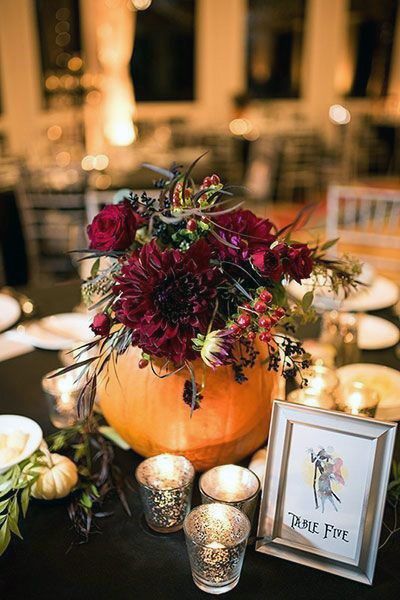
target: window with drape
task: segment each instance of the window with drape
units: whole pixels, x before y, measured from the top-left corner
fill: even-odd
[[[305,9],[306,0],[249,0],[248,5],[247,36],[247,75],[249,95],[253,98],[294,98],[299,97],[301,89],[301,67],[303,48]]]
[[[82,103],[86,85],[83,77],[84,67],[81,55],[81,42],[79,0],[35,0],[38,39],[40,52],[44,102],[47,108],[61,108]]]
[[[196,4],[195,0],[158,0],[152,2],[148,9],[137,12],[137,17],[135,39],[130,68],[135,91],[136,100],[140,102],[181,101],[192,101],[195,96],[195,18]]]
[[[353,97],[381,97],[387,95],[391,66],[394,32],[398,7],[398,0],[351,0],[349,9],[348,30],[348,48],[347,61],[350,67],[350,85],[347,95]]]

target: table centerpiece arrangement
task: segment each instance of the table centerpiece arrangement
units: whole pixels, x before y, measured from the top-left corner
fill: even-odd
[[[134,450],[145,456],[168,452],[185,455],[199,471],[228,462],[236,462],[259,447],[267,436],[272,398],[276,397],[278,370],[285,378],[301,373],[309,364],[308,356],[291,334],[299,322],[313,318],[312,291],[305,294],[301,301],[289,303],[286,285],[293,280],[300,283],[311,275],[327,281],[332,289],[347,294],[358,284],[359,264],[348,257],[330,259],[327,253],[333,242],[307,244],[296,241],[295,233],[304,218],[304,212],[289,225],[279,230],[268,218],[260,218],[233,199],[233,188],[223,184],[217,174],[206,177],[197,188],[191,174],[197,160],[185,171],[174,164],[169,170],[150,166],[159,176],[155,195],[130,193],[120,202],[104,206],[88,227],[89,249],[82,251],[81,260],[94,259],[90,278],[82,283],[82,294],[87,305],[98,309],[91,326],[98,339],[82,347],[82,353],[97,346],[98,352],[68,368],[78,367],[85,382],[79,400],[79,413],[82,418],[90,414],[97,393],[106,419]]]

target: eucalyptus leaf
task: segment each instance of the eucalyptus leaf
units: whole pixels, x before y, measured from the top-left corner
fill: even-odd
[[[4,553],[8,546],[10,542],[11,536],[7,521],[3,523],[3,524],[0,528],[0,556]]]
[[[0,497],[6,495],[12,488],[12,480],[10,479],[11,480],[6,480],[1,483],[0,484]]]
[[[30,498],[30,489],[31,488],[27,487],[22,491],[21,496],[21,505],[22,513],[24,517],[26,516],[29,504]]]
[[[21,539],[23,539],[23,538],[19,529],[18,525],[18,521],[11,517],[10,517],[8,521],[9,528],[10,532],[14,533],[15,535]]]
[[[329,249],[335,245],[338,242],[340,238],[334,238],[336,239],[329,240],[324,243],[320,248],[321,251],[325,251]]]
[[[303,296],[302,301],[302,307],[304,311],[305,311],[309,310],[312,305],[314,298],[314,293],[311,291],[309,291]]]
[[[98,257],[94,262],[91,268],[91,277],[93,278],[97,276],[100,266],[100,257]]]
[[[108,426],[99,426],[99,432],[105,437],[115,444],[115,445],[124,450],[129,450],[130,446],[125,441],[112,427]]]

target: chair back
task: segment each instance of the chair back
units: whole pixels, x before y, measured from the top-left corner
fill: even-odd
[[[326,231],[328,239],[340,238],[340,244],[348,246],[349,251],[355,253],[362,258],[375,263],[383,269],[399,271],[400,263],[400,190],[381,189],[372,187],[332,185],[328,188],[327,205],[327,220]]]

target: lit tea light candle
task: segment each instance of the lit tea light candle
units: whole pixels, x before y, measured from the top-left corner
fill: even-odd
[[[251,526],[248,517],[241,511],[235,507],[223,504],[204,504],[192,510],[185,520],[184,529],[194,583],[203,591],[213,594],[221,594],[234,588],[239,580],[248,538]]]
[[[304,377],[308,382],[303,388],[294,390],[287,396],[287,400],[291,402],[302,404],[309,406],[323,408],[328,410],[336,408],[336,396],[339,385],[339,380],[335,372],[331,369],[322,365],[315,365],[304,371]]]
[[[75,425],[78,420],[77,407],[79,395],[82,388],[82,383],[76,380],[78,374],[71,372],[52,377],[57,371],[52,371],[46,375],[42,380],[42,387],[48,401],[50,420],[54,426],[60,428],[69,427]]]
[[[163,454],[146,459],[136,468],[136,478],[139,484],[139,490],[143,505],[146,522],[153,530],[164,533],[176,531],[182,528],[185,517],[189,512],[195,471],[193,465],[185,457],[168,454]]]
[[[222,465],[214,468],[205,473],[200,477],[199,486],[203,504],[210,503],[219,502],[232,505],[246,513],[251,521],[256,507],[260,486],[259,478],[250,470],[240,466],[234,465]]]
[[[376,391],[368,387],[364,384],[360,382],[353,382],[343,386],[341,393],[341,398],[339,404],[339,409],[350,414],[363,416],[374,417],[380,400],[379,395]]]
[[[289,393],[287,397],[287,400],[294,403],[301,404],[308,406],[330,410],[334,409],[336,405],[334,397],[330,394],[323,392],[318,393],[314,390],[309,390],[307,387],[302,389],[297,389]]]

